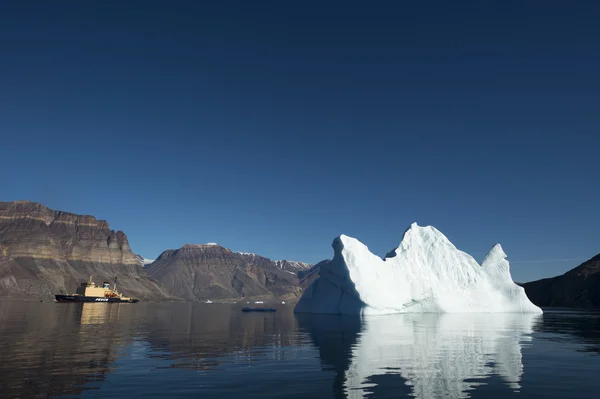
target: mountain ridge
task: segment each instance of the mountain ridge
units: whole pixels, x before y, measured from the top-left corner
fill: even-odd
[[[261,255],[236,252],[219,244],[185,244],[180,248],[163,251],[153,263],[147,266],[150,276],[161,282],[171,293],[186,300],[233,299],[260,297],[285,298],[290,299],[297,298],[301,293],[298,272],[309,269],[311,265],[300,262],[288,261],[274,261]]]
[[[600,254],[598,254],[570,270],[561,275],[528,282],[521,285],[525,288],[526,293],[533,303],[539,306],[550,307],[580,307],[585,308],[600,307]]]
[[[127,295],[150,300],[176,299],[181,300],[220,299],[246,297],[273,297],[291,299],[298,297],[301,293],[298,274],[311,268],[310,264],[287,260],[272,260],[257,254],[234,252],[215,243],[199,244],[185,244],[180,248],[163,251],[156,260],[150,261],[132,251],[125,232],[111,230],[108,222],[89,215],[83,215],[51,209],[39,203],[31,201],[0,202],[0,296],[52,298],[56,294],[72,293],[81,282],[87,281],[90,276],[99,281],[112,281],[118,276],[119,289]],[[193,281],[197,288],[183,288],[189,281]]]

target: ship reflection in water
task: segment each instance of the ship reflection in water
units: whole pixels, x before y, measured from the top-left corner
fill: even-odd
[[[63,304],[30,302],[0,301],[0,398],[82,397],[86,398],[209,397],[229,398],[386,397],[446,398],[489,397],[583,397],[599,388],[596,378],[600,365],[586,360],[598,354],[599,314],[545,314],[541,316],[512,314],[478,315],[397,315],[364,318],[315,315],[294,315],[290,305],[279,306],[276,313],[242,313],[240,305],[176,303],[104,304]],[[557,375],[561,370],[575,371],[568,378]]]
[[[116,304],[108,306],[104,304],[67,304],[2,301],[0,305],[0,398],[16,397],[41,398],[81,394],[91,382],[104,381],[106,374],[110,373],[113,364],[119,355],[119,351],[127,342],[131,333],[130,323],[110,323],[118,318],[125,305]]]
[[[82,303],[79,307],[81,310],[79,318],[79,324],[84,325],[102,324],[107,323],[114,322],[118,319],[120,311],[124,310],[124,306],[120,306],[120,304],[113,304],[109,305],[102,303]],[[79,312],[75,313],[79,315]]]

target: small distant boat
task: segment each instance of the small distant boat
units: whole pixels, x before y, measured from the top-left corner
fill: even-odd
[[[258,304],[262,304],[265,302],[261,301],[256,301],[253,303]]]
[[[122,296],[124,295],[118,292],[116,286],[116,277],[113,289],[110,288],[110,284],[108,282],[104,282],[102,286],[96,286],[92,279],[90,275],[90,281],[82,283],[75,293],[71,295],[55,295],[56,302],[80,302],[115,303],[136,303],[140,300]]]
[[[272,308],[256,308],[244,307],[243,309],[242,307],[242,312],[276,312],[276,309]]]
[[[210,300],[208,300],[206,301],[204,302],[208,304],[214,303]]]

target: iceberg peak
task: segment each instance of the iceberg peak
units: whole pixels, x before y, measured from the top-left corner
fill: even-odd
[[[482,267],[485,267],[491,264],[496,263],[505,259],[506,259],[507,256],[502,247],[499,243],[496,243],[492,248],[485,257],[482,263]]]
[[[520,312],[542,313],[541,309],[531,303],[522,288],[512,281],[506,254],[498,243],[491,249],[481,265],[470,255],[457,249],[444,234],[432,226],[420,226],[413,222],[405,232],[400,245],[383,259],[371,253],[366,245],[354,238],[342,234],[333,241],[334,258],[320,269],[320,277],[305,291],[294,311],[310,313],[360,314],[411,313],[418,312]]]
[[[441,247],[446,247],[451,250],[456,250],[456,248],[441,231],[437,230],[434,226],[420,226],[414,221],[405,231],[401,242],[397,248],[389,252],[384,258],[392,258],[400,253],[411,250],[411,248],[417,248],[421,247],[426,248],[430,248],[437,250]]]
[[[335,253],[340,253],[346,248],[354,249],[357,248],[368,250],[368,247],[357,239],[343,234],[334,239],[332,246]]]

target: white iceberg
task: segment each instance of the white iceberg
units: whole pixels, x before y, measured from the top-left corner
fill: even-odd
[[[459,250],[439,231],[432,226],[421,227],[414,222],[406,232],[398,248],[390,253],[383,259],[371,253],[367,247],[356,239],[343,235],[333,241],[334,258],[322,266],[319,272],[319,278],[305,291],[294,312],[303,313],[351,314],[378,314],[434,312],[449,313],[482,312],[498,313],[503,312],[542,313],[541,309],[533,304],[527,297],[523,288],[514,283],[510,275],[509,266],[506,255],[498,243],[493,247],[480,265],[472,256]]]

